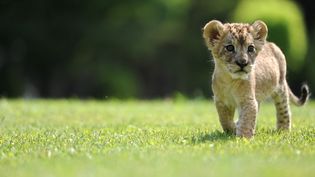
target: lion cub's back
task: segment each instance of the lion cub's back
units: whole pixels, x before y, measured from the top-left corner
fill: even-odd
[[[284,83],[285,79],[286,69],[286,65],[285,58],[283,54],[279,48],[274,43],[268,42],[267,42],[259,53],[256,59],[255,69],[256,85],[256,98],[259,102],[262,101],[267,98],[278,88],[280,84]]]

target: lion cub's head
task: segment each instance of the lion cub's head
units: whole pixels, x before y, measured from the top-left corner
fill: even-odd
[[[226,72],[228,72],[233,78],[238,79],[247,79],[249,74],[254,66],[256,56],[266,41],[268,31],[267,27],[265,23],[261,21],[256,21],[252,24],[230,23],[223,24],[219,21],[213,20],[208,22],[203,29],[203,36],[205,40],[207,46],[209,50],[211,50],[213,56],[215,60],[216,67],[222,68]]]

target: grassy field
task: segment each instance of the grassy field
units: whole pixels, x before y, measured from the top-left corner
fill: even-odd
[[[293,119],[292,133],[280,133],[275,131],[275,111],[272,105],[267,103],[261,105],[256,136],[251,140],[242,139],[222,133],[213,103],[209,101],[173,101],[169,100],[151,101],[91,101],[69,100],[11,100],[1,99],[0,104],[0,177],[39,176],[43,177],[102,176],[137,177],[141,176],[160,177],[197,177],[205,176],[280,177],[302,177],[315,176],[315,101],[301,108],[292,107]]]

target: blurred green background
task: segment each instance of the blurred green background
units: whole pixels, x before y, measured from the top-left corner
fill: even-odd
[[[257,19],[265,20],[269,28],[269,35],[268,40],[277,43],[284,52],[288,61],[288,77],[289,83],[294,92],[299,94],[299,88],[302,82],[307,81],[313,93],[315,92],[315,34],[315,9],[311,1],[267,0],[262,1],[254,0],[146,0],[41,0],[18,1],[2,0],[0,6],[0,97],[47,98],[67,98],[71,97],[104,99],[109,98],[135,98],[146,99],[171,97],[181,95],[191,98],[211,98],[210,77],[214,67],[209,51],[205,47],[201,34],[202,27],[211,19],[216,19],[226,22],[252,22]]]

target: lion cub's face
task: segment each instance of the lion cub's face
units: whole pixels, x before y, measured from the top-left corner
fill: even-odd
[[[203,35],[205,41],[215,60],[216,66],[222,68],[226,72],[227,72],[235,79],[247,79],[249,74],[252,70],[254,66],[256,57],[259,51],[260,51],[266,40],[267,34],[267,26],[261,21],[256,21],[253,25],[236,23],[230,24],[229,23],[223,24],[218,21],[214,20],[206,24]]]

